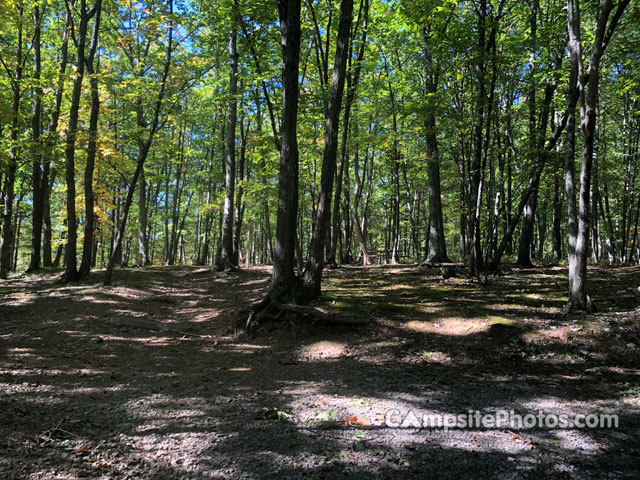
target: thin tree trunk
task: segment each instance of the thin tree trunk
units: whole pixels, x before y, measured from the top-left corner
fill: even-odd
[[[264,194],[262,199],[263,205],[263,212],[268,246],[269,256],[269,261],[273,263],[273,245],[271,223],[267,187],[266,160],[265,155],[261,155],[261,160],[260,167],[261,171],[260,176],[263,187]],[[262,117],[260,99],[258,92],[256,90],[254,94],[255,100],[258,136],[262,134]],[[280,142],[278,139],[277,143],[278,151],[280,148]]]
[[[450,262],[447,254],[442,213],[440,167],[440,159],[438,150],[435,109],[435,105],[428,109],[427,117],[425,121],[425,135],[427,162],[429,209],[429,229],[427,262]],[[439,80],[439,69],[434,63],[430,45],[431,41],[429,28],[425,27],[423,31],[424,49],[423,49],[426,74],[426,92],[427,98],[435,98],[437,92]]]
[[[553,260],[559,261],[562,257],[562,238],[561,234],[562,210],[560,179],[559,175],[554,175],[553,198],[553,219],[552,242]]]
[[[23,7],[21,3],[18,7],[18,29],[16,53],[16,66],[10,81],[12,89],[12,102],[10,136],[11,145],[9,158],[5,173],[5,179],[2,194],[3,211],[2,218],[2,236],[0,240],[0,279],[6,279],[12,265],[13,239],[13,224],[12,220],[14,196],[14,187],[17,168],[20,161],[18,144],[19,134],[19,115],[23,72],[24,68],[23,49],[23,24],[21,20],[23,16]]]
[[[113,270],[117,259],[120,254],[128,215],[130,207],[133,201],[133,196],[140,174],[145,162],[155,135],[160,126],[160,114],[165,94],[166,86],[172,59],[173,48],[173,24],[170,19],[167,31],[168,38],[167,53],[159,89],[153,111],[153,117],[147,139],[137,160],[137,165],[130,184],[115,240],[115,246],[109,260],[105,274],[104,285],[110,285],[111,283]],[[173,1],[169,0],[169,13],[173,14]]]
[[[140,173],[138,184],[139,189],[138,194],[139,223],[138,226],[138,253],[136,262],[138,267],[143,267],[149,264],[149,256],[147,230],[148,213],[147,208],[146,196],[147,186],[143,167]]]
[[[225,197],[224,202],[222,248],[220,262],[218,266],[219,270],[234,270],[238,267],[234,257],[233,239],[235,179],[235,141],[237,117],[237,77],[238,71],[237,34],[235,25],[233,25],[230,32],[228,49],[230,62],[229,77],[229,109],[226,134],[225,187]],[[232,8],[235,14],[231,22],[236,22],[237,6],[234,2]]]
[[[237,176],[240,182],[237,186],[236,193],[236,202],[234,244],[233,248],[235,264],[239,263],[242,229],[245,206],[243,195],[244,194],[243,183],[246,169],[246,180],[248,183],[249,177],[249,167],[245,169],[246,157],[246,151],[248,131],[250,127],[250,121],[244,126],[244,119],[241,119],[240,124],[241,136],[240,157],[237,172]]]
[[[43,89],[40,84],[41,72],[41,19],[39,7],[36,3],[33,8],[33,21],[34,27],[32,45],[34,53],[34,68],[33,77],[35,84],[32,111],[32,139],[33,143],[32,178],[32,226],[30,263],[27,271],[35,271],[41,267],[41,247],[44,210],[44,197],[48,180],[44,175],[43,152],[41,138],[41,122]]]
[[[319,197],[308,261],[305,267],[304,276],[305,287],[310,298],[316,298],[320,296],[321,288],[322,270],[324,266],[324,258],[331,217],[331,198],[336,167],[338,141],[339,119],[345,82],[348,47],[353,14],[353,0],[342,0],[341,4],[334,66],[331,84],[329,101],[325,114],[324,150]]]
[[[84,176],[85,210],[85,222],[82,259],[79,274],[83,278],[89,277],[93,255],[95,228],[93,180],[97,150],[98,132],[98,122],[100,106],[100,101],[98,85],[98,80],[96,76],[99,63],[95,68],[93,63],[98,47],[102,0],[96,0],[95,7],[95,20],[89,54],[85,60],[87,69],[90,76],[91,105],[90,110],[89,135]]]
[[[569,258],[569,298],[566,310],[580,309],[591,311],[595,309],[587,292],[587,259],[589,239],[589,208],[592,166],[594,153],[594,141],[596,125],[596,111],[599,95],[599,71],[600,61],[623,12],[631,1],[623,0],[619,3],[610,25],[609,18],[613,9],[612,0],[603,0],[596,25],[594,42],[592,48],[587,72],[584,71],[580,33],[581,24],[580,19],[579,0],[568,0],[567,7],[568,14],[569,46],[572,62],[572,77],[577,76],[576,85],[580,102],[580,115],[582,135],[582,152],[580,176],[579,211],[569,211],[570,223],[575,227],[570,233],[570,247],[574,243],[573,253]],[[573,162],[573,157],[567,163],[567,202],[571,203],[575,197],[573,186]],[[570,94],[570,99],[575,96]]]
[[[365,49],[367,37],[369,4],[369,0],[361,0],[355,31],[362,18],[362,31],[354,71],[351,71],[352,65],[352,51],[354,47],[353,38],[349,48],[348,61],[348,68],[346,74],[346,94],[341,133],[340,158],[337,174],[333,205],[333,210],[331,244],[331,248],[327,262],[332,265],[337,265],[336,257],[340,228],[340,205],[342,190],[342,177],[345,172],[345,166],[348,162],[348,156],[347,145],[352,104],[355,98],[360,76],[362,63],[364,58]],[[348,220],[348,211],[345,220]],[[348,166],[346,173],[348,176]]]

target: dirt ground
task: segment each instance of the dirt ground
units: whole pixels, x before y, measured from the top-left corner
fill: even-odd
[[[591,479],[640,477],[640,268],[592,269],[589,286],[600,313],[565,317],[559,313],[565,301],[566,268],[511,269],[479,286],[460,274],[444,280],[441,268],[403,267],[342,268],[328,271],[321,306],[338,318],[370,319],[366,326],[323,324],[302,318],[259,329],[252,337],[230,330],[241,311],[260,299],[268,287],[270,269],[258,266],[228,275],[193,267],[159,267],[116,271],[114,287],[102,287],[100,271],[84,284],[60,285],[55,274],[16,277],[0,285],[0,479],[23,479],[394,478]],[[384,419],[391,410],[462,415],[470,410],[490,413],[502,409],[522,414],[617,414],[618,428],[551,429],[545,426],[530,428],[391,428]],[[182,333],[125,326],[132,317],[166,323]]]

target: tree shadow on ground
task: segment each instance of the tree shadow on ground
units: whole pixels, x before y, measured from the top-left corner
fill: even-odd
[[[268,270],[257,269],[230,276],[204,275],[190,268],[136,270],[119,285],[105,289],[89,282],[71,290],[46,283],[2,292],[0,314],[7,319],[0,333],[1,412],[0,475],[4,478],[136,478],[620,478],[638,475],[638,355],[627,346],[638,336],[638,313],[626,310],[627,298],[618,292],[619,310],[591,316],[561,317],[555,310],[561,307],[562,272],[546,269],[524,275],[514,271],[482,287],[462,279],[446,282],[432,269],[409,267],[332,270],[322,305],[341,315],[369,315],[373,323],[364,327],[319,325],[300,318],[289,328],[264,329],[255,339],[225,333],[236,312],[261,296],[268,285]],[[478,410],[486,414],[501,408],[519,413],[616,413],[620,428],[566,429],[533,428],[405,429],[382,428],[384,413],[390,410],[456,414]],[[186,325],[195,333],[212,335],[211,340],[114,326],[103,319],[123,312]],[[596,272],[593,283],[597,288],[625,292],[639,278],[637,269],[618,282]],[[508,308],[520,302],[529,307],[522,311]]]

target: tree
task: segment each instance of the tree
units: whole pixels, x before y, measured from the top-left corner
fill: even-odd
[[[101,0],[97,0],[90,10],[85,0],[80,0],[78,16],[79,22],[77,29],[72,27],[72,35],[77,51],[76,65],[69,114],[69,121],[66,133],[65,154],[65,175],[67,191],[66,200],[67,222],[67,240],[65,252],[65,270],[62,281],[69,282],[77,280],[81,277],[77,267],[77,230],[75,168],[76,140],[78,133],[78,125],[82,87],[87,58],[85,54],[89,23],[101,8]],[[74,14],[71,10],[71,6],[67,4],[69,14],[73,19]],[[99,28],[99,20],[94,26],[96,33]]]
[[[343,118],[341,129],[340,160],[337,172],[333,204],[331,236],[331,247],[327,263],[333,265],[337,264],[336,258],[338,242],[340,235],[340,204],[342,193],[343,174],[348,174],[349,167],[347,146],[348,140],[351,111],[359,84],[367,41],[367,32],[369,25],[369,10],[370,4],[369,0],[362,0],[360,4],[356,25],[351,36],[351,42],[348,55],[348,65],[346,73],[346,95]],[[355,34],[361,27],[361,36],[356,46],[355,40]],[[357,45],[357,56],[353,58],[353,50]],[[368,264],[368,258],[364,254],[363,259],[364,264]],[[349,218],[350,212],[347,211],[345,217]],[[359,221],[353,222],[358,225]]]
[[[280,23],[283,64],[282,73],[283,97],[283,109],[281,135],[280,164],[278,182],[278,208],[276,230],[276,241],[274,247],[274,262],[271,285],[267,303],[279,304],[295,301],[295,296],[298,291],[298,282],[294,272],[294,261],[298,200],[298,179],[299,157],[297,137],[298,100],[298,88],[301,28],[300,22],[301,4],[300,0],[278,0],[278,8]]]
[[[25,19],[23,2],[15,3],[16,12],[9,12],[10,18],[15,21],[16,32],[15,37],[15,51],[11,62],[6,61],[4,55],[0,59],[9,80],[12,94],[10,132],[10,151],[2,193],[3,212],[2,217],[2,235],[0,239],[0,279],[6,279],[13,262],[13,242],[14,238],[13,217],[14,187],[17,170],[21,152],[18,142],[20,133],[19,128],[20,124],[20,106],[22,95],[23,74],[27,58],[25,50],[25,36],[24,27]]]
[[[88,143],[85,166],[84,179],[85,209],[85,223],[83,245],[83,251],[79,273],[80,277],[85,278],[89,276],[91,268],[94,248],[95,219],[93,181],[98,138],[98,124],[100,108],[100,103],[97,66],[93,64],[99,44],[102,0],[96,0],[96,9],[95,20],[89,52],[85,59],[86,67],[90,76],[89,80],[90,84],[91,102],[88,135]]]
[[[349,50],[349,42],[353,13],[353,0],[342,0],[336,45],[335,60],[331,83],[329,100],[325,113],[324,148],[320,188],[318,203],[307,263],[304,270],[303,279],[309,298],[315,298],[320,297],[322,273],[325,263],[325,252],[331,217],[331,199],[336,168],[339,126],[339,118],[345,81],[347,57]]]
[[[237,87],[238,65],[236,18],[238,5],[235,1],[232,6],[231,31],[230,29],[228,50],[229,56],[229,109],[225,141],[226,147],[225,170],[225,195],[223,215],[223,225],[221,258],[217,267],[221,270],[233,270],[237,268],[237,260],[234,255],[233,241],[234,235],[234,203],[236,172],[235,144],[236,140],[237,108]]]
[[[42,231],[44,216],[44,195],[46,194],[45,183],[48,179],[43,170],[42,161],[43,150],[41,142],[41,122],[43,89],[40,83],[42,70],[41,44],[42,20],[39,5],[33,7],[33,37],[34,67],[33,79],[35,84],[31,126],[33,146],[32,173],[32,193],[33,205],[31,251],[30,263],[27,271],[35,271],[41,267],[41,249]]]
[[[568,98],[568,109],[571,115],[568,126],[568,142],[566,169],[566,191],[569,221],[569,299],[565,311],[580,309],[591,312],[595,308],[587,292],[587,262],[589,238],[589,207],[591,184],[591,175],[594,153],[594,137],[596,129],[596,112],[599,99],[600,64],[605,51],[630,0],[622,0],[615,5],[612,0],[602,0],[597,16],[594,38],[588,63],[585,70],[581,35],[580,4],[579,0],[568,0],[567,5],[568,18],[569,48],[571,59],[571,67],[570,92]],[[579,210],[576,209],[573,155],[575,146],[575,123],[573,119],[575,104],[579,102],[582,139],[582,148],[579,191]]]
[[[163,108],[172,61],[173,54],[175,47],[173,40],[173,0],[169,0],[168,9],[167,42],[165,48],[165,59],[160,70],[160,85],[156,95],[150,122],[141,115],[136,118],[143,118],[142,123],[147,131],[146,138],[138,141],[136,167],[130,183],[121,217],[118,221],[116,234],[113,248],[105,274],[104,285],[110,285],[115,264],[121,253],[123,239],[129,210],[133,201],[133,195],[140,175],[143,168],[155,136],[158,131],[166,121],[161,120],[160,115]],[[141,107],[138,102],[138,111],[141,112]],[[151,42],[148,43],[150,49]]]

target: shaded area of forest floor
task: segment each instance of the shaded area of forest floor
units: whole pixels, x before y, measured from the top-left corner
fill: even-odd
[[[565,268],[513,269],[480,286],[463,277],[444,279],[439,268],[400,266],[328,270],[322,305],[337,314],[370,318],[371,323],[364,327],[323,325],[299,319],[284,326],[262,328],[253,338],[229,332],[240,311],[260,298],[268,287],[269,268],[254,267],[229,276],[194,267],[159,267],[118,271],[114,287],[101,287],[99,272],[88,282],[66,286],[54,283],[54,275],[19,277],[0,285],[0,478],[58,479],[87,478],[121,479],[288,478],[560,478],[572,479],[640,477],[640,351],[639,268],[590,269],[590,286],[599,314],[560,316],[566,289]],[[617,414],[619,428],[551,429],[546,428],[394,429],[384,425],[384,414],[392,408],[402,412],[463,414],[475,409],[487,414],[501,408],[519,413]],[[113,325],[113,319],[138,317],[168,323],[193,336]]]

